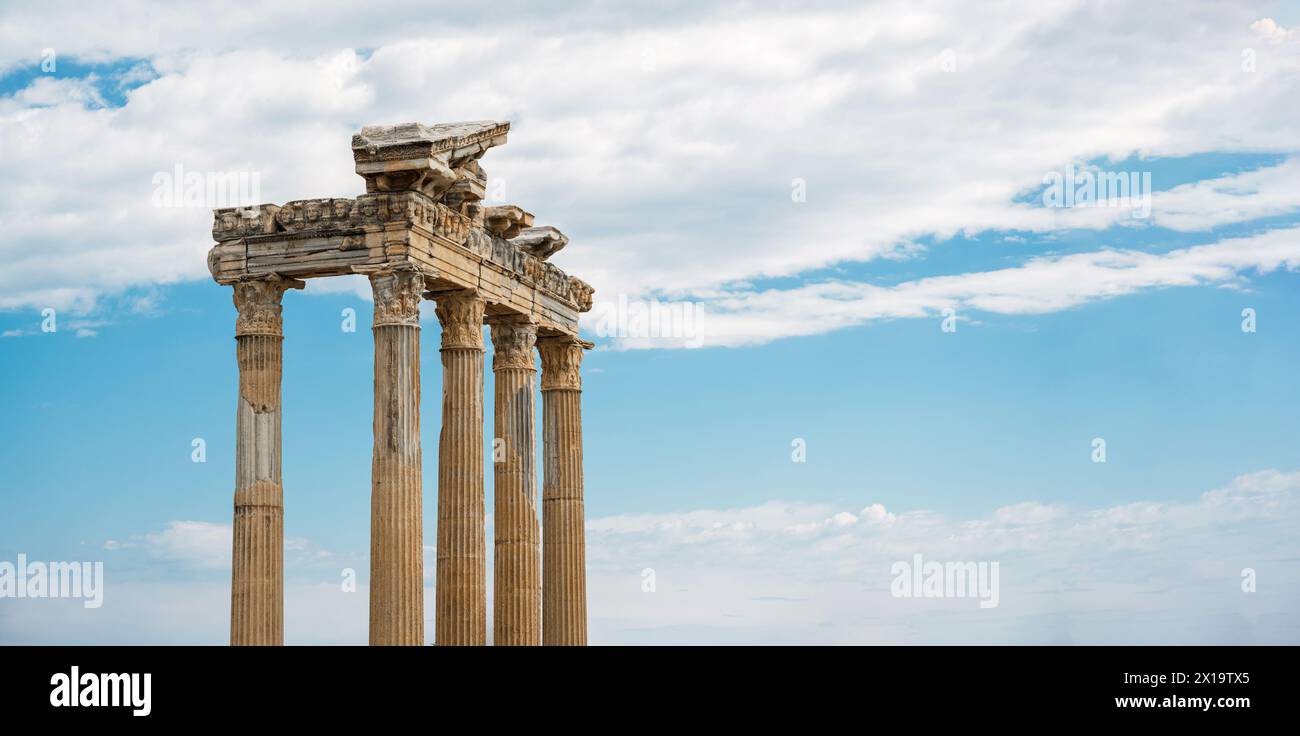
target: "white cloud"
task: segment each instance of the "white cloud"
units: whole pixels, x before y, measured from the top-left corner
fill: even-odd
[[[627,17],[596,3],[567,10],[567,25],[541,10],[520,10],[513,25],[467,13],[411,13],[403,2],[311,8],[313,33],[300,34],[293,55],[279,48],[282,28],[302,26],[303,6],[267,2],[254,15],[223,14],[218,22],[199,22],[207,7],[174,3],[142,25],[118,23],[122,5],[104,4],[60,15],[55,4],[14,14],[0,32],[24,43],[2,45],[14,54],[38,36],[65,57],[148,56],[159,76],[131,92],[125,108],[87,109],[86,89],[45,78],[0,105],[0,152],[9,174],[1,185],[0,309],[51,305],[89,311],[100,294],[203,277],[210,216],[201,210],[151,208],[151,175],[179,164],[196,171],[258,171],[267,201],[359,193],[347,146],[349,134],[362,123],[495,117],[514,120],[512,143],[484,160],[489,175],[505,183],[507,196],[574,237],[556,262],[598,286],[598,295],[698,294],[762,276],[789,276],[832,264],[898,255],[918,238],[992,229],[1037,231],[1114,225],[1114,209],[1052,211],[1015,200],[1065,163],[1109,156],[1174,156],[1206,151],[1300,151],[1300,132],[1290,123],[1300,51],[1290,36],[1259,49],[1258,72],[1243,74],[1237,51],[1281,31],[1244,8],[1214,3],[1170,13],[1157,29],[1146,24],[1147,8],[1042,3],[988,9],[961,2],[921,9],[907,3],[786,10],[683,4],[675,12]],[[1158,198],[1153,221],[1180,230],[1295,210],[1294,163],[1238,179],[1241,192],[1197,184]],[[807,332],[807,319],[790,324],[742,292],[731,299],[745,325],[726,327],[715,344],[736,344]],[[807,182],[807,202],[792,203],[789,188],[796,177]],[[958,71],[946,74],[935,60],[951,48]],[[377,18],[410,18],[398,28]]]
[[[1179,231],[1201,231],[1222,225],[1293,213],[1300,207],[1300,199],[1293,195],[1300,186],[1300,158],[1292,157],[1278,165],[1182,185],[1154,194],[1152,209],[1156,224]]]
[[[896,515],[887,511],[883,505],[878,503],[873,503],[863,509],[861,515],[873,523],[878,523],[891,524],[898,520]]]
[[[25,107],[39,107],[64,104],[75,104],[94,107],[105,107],[106,103],[96,87],[97,79],[93,74],[84,79],[44,77],[37,79],[14,96],[15,101]]]
[[[1255,31],[1263,38],[1272,43],[1280,43],[1291,39],[1295,34],[1295,30],[1286,28],[1279,25],[1271,18],[1263,18],[1251,24],[1251,29]]]
[[[837,524],[848,516],[819,505],[774,502],[750,508],[595,519],[588,523],[592,639],[605,642],[678,643],[1160,643],[1299,642],[1300,630],[1290,613],[1300,601],[1296,535],[1300,521],[1300,473],[1263,472],[1238,477],[1222,488],[1182,502],[1144,502],[1095,509],[1071,508],[1031,501],[998,509],[983,518],[959,519],[924,511],[897,512],[891,525]],[[974,599],[901,599],[890,596],[891,565],[920,553],[928,560],[1000,562],[1000,603],[996,609],[980,609]],[[1241,572],[1249,566],[1269,583],[1252,594],[1241,591]],[[656,592],[641,592],[641,570],[655,569]]]
[[[994,521],[999,524],[1011,526],[1018,525],[1041,524],[1058,518],[1064,511],[1058,507],[1031,501],[997,509],[993,515]]]
[[[168,521],[160,530],[132,536],[125,540],[109,539],[102,545],[105,551],[142,550],[153,559],[176,563],[178,570],[216,570],[229,568],[232,545],[232,526],[226,523],[186,520]],[[288,569],[305,569],[320,565],[332,566],[342,561],[335,554],[306,538],[291,536],[285,538],[285,562]],[[128,565],[131,560],[119,560]]]
[[[784,336],[817,334],[881,319],[936,317],[945,309],[1012,314],[1044,314],[1144,290],[1186,286],[1234,286],[1243,284],[1246,274],[1300,269],[1300,228],[1289,228],[1162,253],[1148,253],[1131,250],[1108,250],[1033,258],[1024,265],[996,270],[926,278],[890,286],[841,281],[822,281],[788,289],[745,290],[717,293],[697,300],[693,335],[681,338],[643,337],[619,338],[618,345],[624,348],[735,346],[758,344]]]
[[[827,521],[832,525],[836,527],[844,527],[853,525],[858,523],[859,519],[856,515],[846,511],[842,511],[837,513]]]
[[[1299,643],[1300,629],[1293,614],[1300,601],[1300,473],[1270,470],[1240,476],[1199,496],[1086,509],[1028,500],[967,519],[922,510],[892,511],[875,502],[856,513],[826,505],[775,501],[741,508],[595,517],[587,522],[590,641],[601,643]],[[0,629],[0,642],[68,642],[68,630],[85,642],[221,643],[228,634],[229,524],[170,522],[163,531],[108,544],[106,605],[92,612],[57,601],[31,601],[10,608]],[[290,643],[363,643],[366,639],[366,565],[364,555],[345,561],[299,539],[287,540],[286,637]],[[982,610],[974,598],[902,599],[890,595],[891,565],[917,555],[939,562],[987,561],[1000,564],[999,606]],[[132,567],[119,557],[138,545],[157,559],[181,562],[179,580],[160,581],[157,564]],[[434,548],[426,546],[426,619],[432,619]],[[348,566],[359,574],[357,593],[343,593],[338,572]],[[1241,591],[1243,569],[1257,571],[1257,592]],[[655,592],[641,591],[646,567],[655,571]]]
[[[198,521],[170,521],[162,531],[151,532],[143,536],[143,545],[153,556],[201,568],[220,568],[229,565],[232,541],[230,525]]]

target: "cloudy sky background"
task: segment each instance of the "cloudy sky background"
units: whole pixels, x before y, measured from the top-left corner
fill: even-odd
[[[0,462],[0,554],[105,560],[110,580],[104,608],[88,612],[67,601],[0,601],[0,641],[223,641],[227,631],[234,374],[229,293],[207,281],[210,211],[154,206],[156,172],[256,171],[263,202],[358,194],[348,137],[363,124],[493,118],[512,121],[511,143],[483,159],[494,190],[572,237],[554,262],[596,286],[598,309],[621,299],[690,302],[700,313],[692,336],[607,336],[584,324],[600,348],[587,359],[587,492],[592,642],[1298,642],[1300,597],[1296,514],[1300,234],[1300,3],[681,3],[673,6],[497,4],[491,14],[421,2],[212,4],[52,3],[5,6],[0,24],[0,366]],[[343,278],[286,298],[285,469],[289,574],[287,641],[364,643],[370,406],[367,285]],[[1000,561],[1001,605],[982,611],[973,600],[907,600],[889,596],[890,565],[919,553],[935,559]],[[1044,208],[1043,178],[1068,166],[1152,174],[1149,217],[1125,207]],[[437,322],[425,320],[426,512],[436,493]],[[339,332],[340,309],[357,308],[360,333]],[[362,574],[359,594],[339,591],[342,568]],[[208,463],[190,463],[191,438],[208,441]],[[40,332],[43,308],[59,311],[59,333]],[[1241,592],[1242,568],[1257,570],[1258,592]],[[1242,333],[1242,309],[1257,310],[1258,332]],[[1107,440],[1107,463],[1090,462],[1095,437]],[[792,441],[807,442],[807,463],[791,462]],[[958,332],[939,329],[946,309],[955,310]],[[57,54],[53,74],[40,68],[46,48]]]

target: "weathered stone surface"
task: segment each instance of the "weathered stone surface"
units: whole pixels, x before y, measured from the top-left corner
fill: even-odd
[[[226,208],[214,210],[213,238],[221,243],[238,243],[247,239],[253,246],[251,256],[276,257],[292,262],[298,255],[291,246],[299,241],[312,238],[361,238],[348,242],[340,242],[333,247],[339,251],[365,250],[364,236],[397,225],[417,227],[450,243],[463,244],[472,225],[471,221],[451,208],[417,192],[402,191],[364,194],[354,198],[336,198],[297,200],[282,205],[264,204],[243,208]],[[209,255],[209,268],[216,280],[221,281],[239,277],[238,269],[227,264],[228,249]],[[311,275],[337,275],[332,272]]]
[[[502,442],[502,461],[494,466],[496,512],[494,641],[501,644],[586,644],[580,397],[582,351],[592,345],[577,338],[579,313],[592,309],[592,287],[545,261],[569,242],[555,227],[533,227],[533,214],[513,205],[482,207],[487,177],[478,160],[489,148],[505,143],[508,123],[483,121],[435,126],[409,125],[366,127],[352,139],[356,170],[366,181],[366,194],[353,198],[325,198],[215,210],[208,267],[216,281],[234,288],[240,381],[238,416],[231,629],[231,644],[283,643],[283,510],[280,391],[283,335],[280,302],[284,290],[303,287],[302,279],[362,273],[370,278],[375,296],[374,446],[372,468],[370,635],[371,644],[423,644],[423,561],[420,429],[419,305],[422,296],[435,299],[442,328],[443,408],[439,443],[435,639],[437,644],[487,643],[483,454],[483,323],[491,323],[496,379],[494,430]],[[536,522],[534,346],[542,353],[544,406],[544,530]]]
[[[299,200],[280,205],[215,210],[213,236],[218,242],[208,254],[209,270],[220,284],[275,274],[302,279],[352,274],[375,268],[408,266],[432,275],[446,288],[473,288],[506,311],[528,316],[547,330],[576,334],[579,313],[591,309],[591,287],[543,260],[568,241],[554,228],[529,228],[512,240],[502,238],[451,207],[417,192],[371,193],[352,199]]]
[[[283,504],[281,457],[282,296],[287,289],[302,288],[302,283],[273,276],[234,284],[234,302],[238,311],[236,324],[239,389],[236,429],[236,471],[232,546],[231,645],[279,645],[283,643]]]
[[[477,159],[490,147],[505,144],[510,123],[494,121],[475,121],[428,126],[413,122],[391,126],[367,126],[353,137],[352,148],[357,173],[366,179],[368,192],[416,190],[436,199],[458,182],[482,181],[481,170],[462,171],[468,163]],[[476,200],[482,198],[482,192],[478,189]]]
[[[517,317],[489,321],[493,345],[494,397],[494,591],[493,640],[495,645],[539,645],[541,641],[541,555],[537,508],[535,440],[535,354],[536,326]]]
[[[394,125],[366,126],[352,138],[352,147],[355,162],[407,160],[436,157],[451,166],[459,166],[468,160],[477,158],[490,147],[504,144],[510,127],[510,123],[502,121],[483,120],[429,125],[418,123],[405,123]]]
[[[514,205],[505,205],[485,208],[485,229],[495,236],[508,240],[517,236],[521,230],[530,226],[534,219],[533,215]]]
[[[375,346],[370,579],[369,611],[370,615],[369,640],[371,645],[420,645],[424,644],[423,614],[422,457],[420,438],[420,416],[419,303],[426,282],[422,273],[407,271],[381,271],[370,275],[375,304],[373,328]]]
[[[373,326],[408,326],[419,327],[419,306],[426,283],[425,276],[419,271],[408,269],[392,269],[382,268],[374,271],[367,269],[358,269],[359,273],[368,271],[374,298]]]
[[[585,540],[583,488],[580,366],[584,351],[592,344],[567,336],[541,338],[537,341],[542,360],[544,484],[543,497],[543,645],[587,645],[587,628],[585,573]]]
[[[367,193],[355,198],[325,198],[215,210],[212,234],[217,243],[208,254],[208,267],[216,281],[226,284],[273,274],[300,279],[352,274],[368,267],[411,267],[431,275],[441,289],[473,288],[493,305],[493,311],[522,314],[547,331],[576,335],[579,312],[591,310],[591,287],[545,261],[569,240],[554,227],[532,228],[532,214],[516,206],[480,207],[487,176],[477,161],[489,147],[504,144],[510,124],[494,120],[431,126],[412,124],[366,127],[353,137],[353,152],[359,172],[367,181]]]
[[[553,226],[543,226],[541,227],[527,227],[511,238],[511,243],[521,251],[544,261],[566,246],[569,238]]]
[[[441,202],[466,217],[477,227],[484,227],[484,214],[480,204],[486,192],[487,175],[476,161],[471,160],[456,170],[457,178],[441,196]]]
[[[442,326],[443,408],[439,448],[435,643],[441,645],[486,645],[486,576],[483,441],[483,322],[485,303],[475,291],[457,291],[436,295],[436,314]]]

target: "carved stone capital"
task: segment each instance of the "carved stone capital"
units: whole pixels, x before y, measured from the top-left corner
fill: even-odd
[[[435,296],[436,304],[435,312],[442,327],[442,349],[484,349],[482,327],[485,308],[485,302],[474,289],[441,293]]]
[[[508,318],[489,321],[491,338],[494,347],[493,362],[493,370],[517,369],[535,371],[534,348],[536,340],[537,326],[525,319]]]
[[[424,276],[420,272],[413,270],[397,270],[372,273],[369,277],[374,295],[374,311],[373,326],[419,326],[419,307],[425,284]]]
[[[580,367],[584,351],[590,348],[592,344],[572,336],[538,337],[537,344],[542,362],[542,390],[581,390],[582,385]]]
[[[264,335],[283,336],[282,313],[281,299],[287,289],[301,289],[306,284],[294,279],[285,279],[275,275],[264,278],[243,280],[233,284],[233,300],[238,312],[236,323],[236,336],[253,335]]]

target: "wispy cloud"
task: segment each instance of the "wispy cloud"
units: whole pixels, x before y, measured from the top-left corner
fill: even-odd
[[[1212,244],[1158,253],[1112,249],[1066,255],[1035,257],[1019,267],[926,278],[888,286],[842,281],[824,281],[786,289],[748,290],[714,293],[694,302],[697,310],[690,335],[679,338],[633,336],[616,340],[622,349],[756,345],[786,336],[819,334],[876,320],[933,317],[950,308],[954,313],[1043,314],[1072,308],[1092,302],[1155,289],[1204,285],[1227,286],[1245,285],[1248,275],[1300,268],[1300,228],[1285,228],[1250,237],[1227,239]]]
[[[1239,476],[1225,485],[1184,501],[1147,500],[1093,508],[1029,500],[966,519],[919,509],[892,510],[866,500],[852,507],[776,501],[740,508],[599,517],[586,523],[592,643],[1300,643],[1300,627],[1294,616],[1300,592],[1300,473],[1269,470]],[[94,613],[48,601],[29,602],[11,613],[5,641],[59,641],[58,626],[78,621],[112,641],[220,642],[225,634],[228,585],[188,582],[111,585],[117,564],[109,557],[109,583],[104,606]],[[300,570],[286,592],[290,640],[330,643],[363,643],[366,617],[364,561],[347,563],[361,573],[358,594],[344,593],[339,584],[340,561],[291,539],[287,564]],[[890,591],[893,564],[917,554],[936,561],[997,561],[1001,567],[999,606],[984,610],[971,598],[895,598]],[[141,545],[151,556],[206,571],[228,567],[229,525],[179,520],[122,546]],[[161,612],[180,617],[157,630],[151,623]],[[1246,570],[1254,573],[1254,593],[1242,589]],[[431,616],[432,587],[426,590],[426,614]]]
[[[229,567],[232,544],[232,526],[228,523],[187,520],[168,521],[160,530],[127,536],[125,539],[109,539],[103,545],[104,550],[112,552],[135,550],[147,553],[151,558],[177,564],[180,569],[201,570],[215,570]],[[285,539],[286,568],[305,568],[317,565],[334,565],[340,561],[333,553],[308,539],[300,537],[289,537]],[[129,566],[131,561],[121,560]]]
[[[994,510],[988,516],[962,519],[920,510],[889,512],[875,505],[859,510],[812,504],[774,502],[747,508],[667,514],[630,515],[592,520],[587,524],[594,636],[606,641],[670,642],[901,643],[1119,643],[1300,642],[1300,628],[1288,614],[1300,601],[1296,532],[1300,530],[1300,474],[1266,471],[1243,476],[1190,502],[1139,502],[1110,507],[1084,508],[1031,501]],[[890,594],[892,563],[911,560],[915,553],[937,561],[999,561],[1001,594],[998,608],[982,609],[971,599],[899,599]],[[1243,592],[1243,570],[1250,568],[1259,576],[1256,592]],[[654,592],[643,588],[652,570]],[[1124,626],[1115,625],[1122,609]]]

